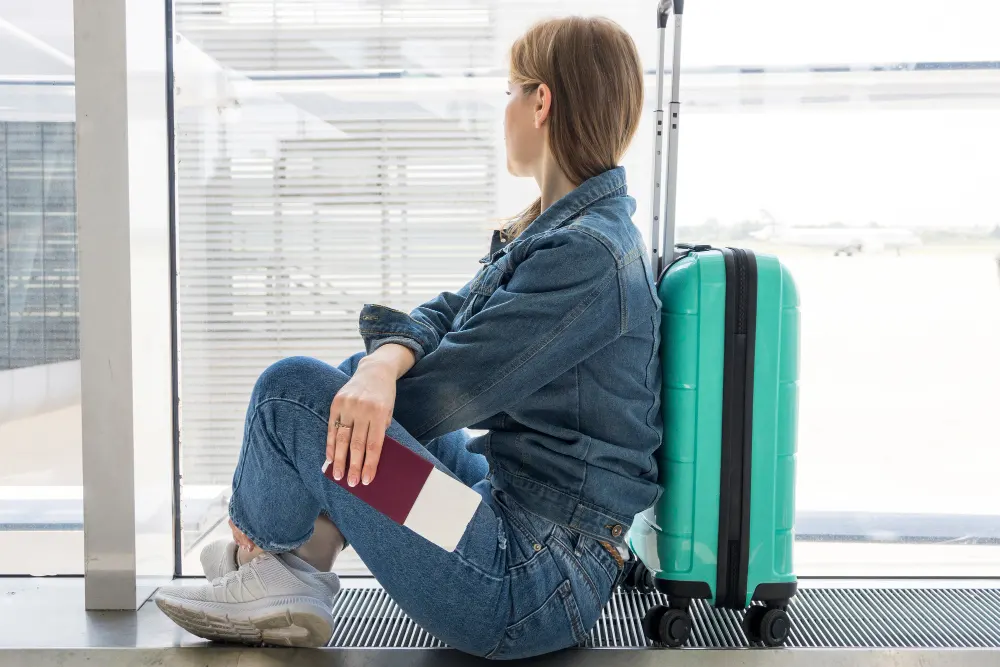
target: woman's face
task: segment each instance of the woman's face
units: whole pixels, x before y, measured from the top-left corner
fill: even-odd
[[[520,84],[508,82],[507,92],[509,99],[505,112],[504,129],[508,172],[515,176],[522,177],[535,176],[539,171],[545,145],[543,122],[548,110],[545,98],[548,91],[547,87],[543,84],[530,93],[526,93]]]

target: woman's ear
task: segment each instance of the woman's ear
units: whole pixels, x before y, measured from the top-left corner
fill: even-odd
[[[548,119],[551,108],[552,97],[550,88],[545,83],[540,83],[535,91],[534,100],[535,109],[534,116],[534,127],[539,130]]]

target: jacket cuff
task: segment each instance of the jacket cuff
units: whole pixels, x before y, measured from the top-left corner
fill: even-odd
[[[382,346],[390,343],[401,345],[409,349],[413,352],[415,358],[415,362],[420,360],[424,355],[422,347],[413,340],[408,338],[402,337],[391,336],[389,337],[379,338],[369,341],[367,338],[365,342],[366,348],[366,353],[370,355]]]
[[[362,309],[359,321],[359,330],[365,344],[366,351],[369,355],[383,345],[390,343],[403,345],[412,351],[417,362],[434,347],[433,332],[425,325],[403,312],[376,304],[368,304]]]

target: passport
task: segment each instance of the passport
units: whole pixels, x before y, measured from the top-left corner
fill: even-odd
[[[377,470],[374,478],[369,485],[348,486],[346,473],[340,481],[333,479],[333,463],[327,460],[322,470],[327,478],[395,522],[414,532],[447,551],[454,551],[483,500],[478,493],[447,473],[437,469],[432,463],[387,435],[384,440]]]

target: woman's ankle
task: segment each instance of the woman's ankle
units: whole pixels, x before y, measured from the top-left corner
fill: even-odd
[[[316,519],[313,534],[306,543],[293,550],[294,554],[320,571],[329,572],[337,557],[344,548],[345,541],[339,529],[326,517],[321,516]]]
[[[240,566],[244,565],[263,553],[265,551],[256,546],[251,549],[246,549],[242,547],[238,548],[236,555],[237,565]]]

